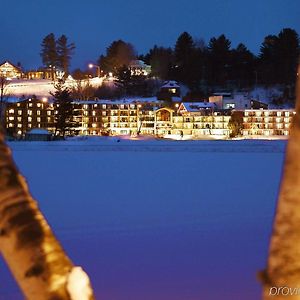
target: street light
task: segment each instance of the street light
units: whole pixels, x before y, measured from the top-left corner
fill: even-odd
[[[94,67],[97,68],[97,77],[100,77],[100,67],[97,65],[93,64],[89,64],[88,66],[90,69]]]

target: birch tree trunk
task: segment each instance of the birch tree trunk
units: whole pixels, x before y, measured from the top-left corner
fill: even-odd
[[[298,76],[297,88],[296,111],[293,122],[291,133],[287,147],[284,167],[276,213],[270,245],[269,254],[267,265],[267,269],[261,273],[261,278],[263,282],[263,300],[275,299],[278,300],[284,299],[295,300],[300,300],[300,79]]]
[[[0,131],[0,251],[19,285],[26,299],[33,300],[41,300],[45,299],[49,300],[82,299],[88,300],[93,299],[93,295],[87,275],[78,267],[74,267],[72,262],[65,254],[61,246],[54,236],[49,226],[40,211],[36,202],[29,193],[27,184],[17,169],[12,159],[10,149],[4,144],[4,135]]]

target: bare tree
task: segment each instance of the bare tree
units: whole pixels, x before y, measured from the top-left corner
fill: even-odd
[[[300,158],[300,77],[298,77],[296,107],[296,114],[294,117],[293,124],[287,147],[283,174],[278,201],[270,245],[268,261],[266,270],[260,273],[263,284],[263,300],[274,299],[280,300],[283,299],[300,300]]]
[[[4,123],[4,115],[5,111],[4,102],[6,96],[7,98],[7,87],[9,83],[9,82],[4,75],[1,74],[0,77],[0,126],[2,125],[3,127]]]
[[[75,267],[69,258],[67,257],[39,209],[37,203],[30,195],[25,179],[21,176],[12,159],[10,151],[4,142],[4,137],[3,132],[0,132],[0,252],[3,256],[26,298],[32,300],[52,299],[61,300],[89,300],[94,299],[92,290],[86,273],[79,267]]]

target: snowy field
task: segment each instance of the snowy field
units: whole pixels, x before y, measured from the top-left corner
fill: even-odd
[[[264,268],[284,154],[286,141],[166,141],[156,140],[132,141],[105,138],[60,142],[10,142],[16,162],[28,181],[32,192],[68,254],[77,265],[81,265],[90,274],[97,299],[104,300],[252,300],[260,298],[260,285],[256,279],[256,272]],[[2,260],[0,260],[0,300],[16,300],[23,299]]]

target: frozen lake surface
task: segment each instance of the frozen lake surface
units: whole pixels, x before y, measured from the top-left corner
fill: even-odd
[[[18,142],[10,143],[17,164],[29,183],[30,189],[66,251],[76,265],[81,265],[90,275],[97,299],[106,300],[205,300],[260,299],[260,285],[256,279],[256,272],[264,268],[286,144],[285,141],[165,141],[158,140],[130,141],[104,138],[62,142]],[[16,300],[23,299],[2,260],[0,260],[1,279],[0,284],[0,300]]]

